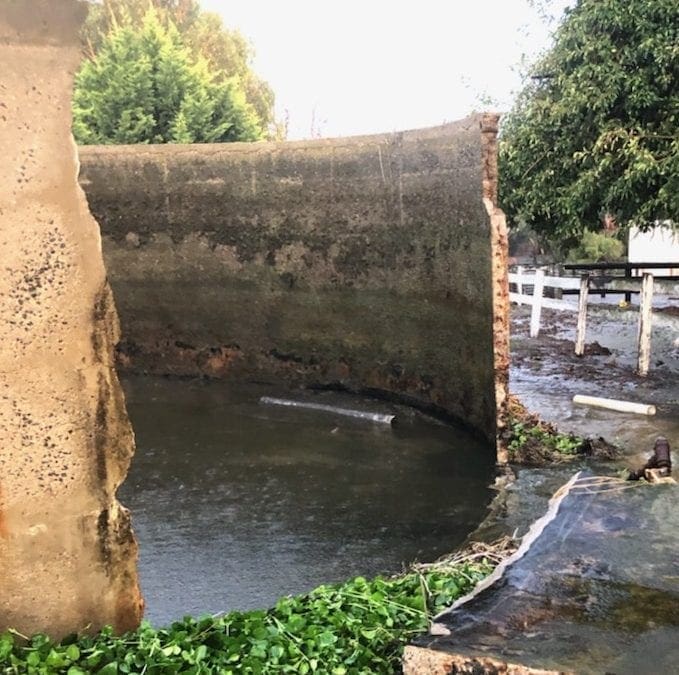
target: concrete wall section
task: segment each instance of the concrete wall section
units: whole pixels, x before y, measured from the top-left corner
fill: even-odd
[[[81,149],[81,183],[102,229],[105,256],[122,323],[121,363],[132,369],[166,373],[248,377],[284,377],[297,384],[337,384],[352,389],[376,389],[451,414],[494,440],[496,427],[491,246],[491,218],[482,198],[493,177],[483,153],[494,152],[494,144],[484,141],[481,126],[494,138],[494,118],[476,116],[442,127],[395,134],[304,142],[184,146],[90,147]]]
[[[0,166],[0,495],[0,632],[10,627],[26,634],[44,630],[55,637],[108,624],[121,631],[137,626],[142,611],[136,574],[136,548],[128,514],[115,500],[115,491],[125,476],[133,449],[133,440],[114,366],[114,348],[118,338],[117,317],[105,276],[99,233],[77,181],[76,147],[70,134],[70,104],[72,77],[81,56],[77,37],[85,6],[72,0],[0,0],[0,146],[5,151]]]

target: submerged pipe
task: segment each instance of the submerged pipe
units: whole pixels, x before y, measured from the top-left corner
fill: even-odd
[[[259,399],[260,404],[274,405],[306,409],[322,411],[355,418],[363,419],[377,423],[382,423],[391,425],[395,419],[395,415],[369,412],[352,409],[348,409],[324,404],[301,401],[297,401],[264,396]]]

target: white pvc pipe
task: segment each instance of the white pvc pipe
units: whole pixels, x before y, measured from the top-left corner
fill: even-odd
[[[583,395],[575,395],[573,398],[573,403],[608,409],[623,412],[646,415],[656,415],[656,406],[612,399]]]
[[[383,414],[342,408],[324,404],[275,398],[265,396],[260,398],[260,403],[263,404],[284,406],[322,411],[350,417],[368,420],[374,422],[392,425],[396,415],[390,414]]]

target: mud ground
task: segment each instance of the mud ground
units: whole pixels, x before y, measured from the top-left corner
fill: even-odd
[[[676,465],[679,459],[679,301],[668,301],[654,311],[651,366],[648,376],[640,377],[635,373],[638,323],[638,308],[633,307],[623,309],[611,304],[590,306],[586,338],[587,348],[584,357],[574,356],[576,313],[543,309],[541,332],[537,338],[529,338],[530,307],[511,305],[511,352],[510,391],[518,396],[528,409],[539,414],[547,421],[555,423],[561,431],[596,437],[601,436],[623,448],[622,464],[632,465],[643,462],[657,435],[664,435],[669,439]],[[577,393],[654,404],[658,414],[650,417],[574,405],[571,399]]]
[[[542,328],[538,338],[529,338],[530,307],[511,305],[511,356],[510,389],[528,409],[563,432],[596,438],[601,436],[621,447],[620,459],[604,462],[579,456],[570,461],[539,467],[512,465],[507,475],[498,477],[496,484],[497,494],[490,507],[488,517],[470,537],[470,541],[492,541],[503,536],[522,536],[534,520],[543,514],[552,495],[578,470],[588,470],[600,475],[615,475],[624,468],[639,468],[649,455],[656,436],[666,435],[673,451],[674,475],[679,476],[679,301],[668,310],[666,306],[654,314],[651,370],[646,378],[635,374],[636,357],[637,309],[620,309],[614,305],[592,306],[588,316],[587,353],[582,357],[574,356],[575,313],[543,310]],[[574,394],[586,394],[655,404],[658,414],[648,417],[572,404]]]

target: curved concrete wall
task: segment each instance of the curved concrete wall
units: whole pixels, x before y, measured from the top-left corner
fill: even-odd
[[[497,430],[496,381],[494,356],[494,322],[505,310],[494,308],[491,217],[483,195],[493,201],[496,116],[475,116],[441,127],[395,134],[302,142],[181,146],[81,147],[81,181],[102,230],[106,264],[121,318],[123,337],[119,352],[121,366],[149,372],[244,377],[283,377],[294,383],[377,390],[450,415],[493,440]]]

